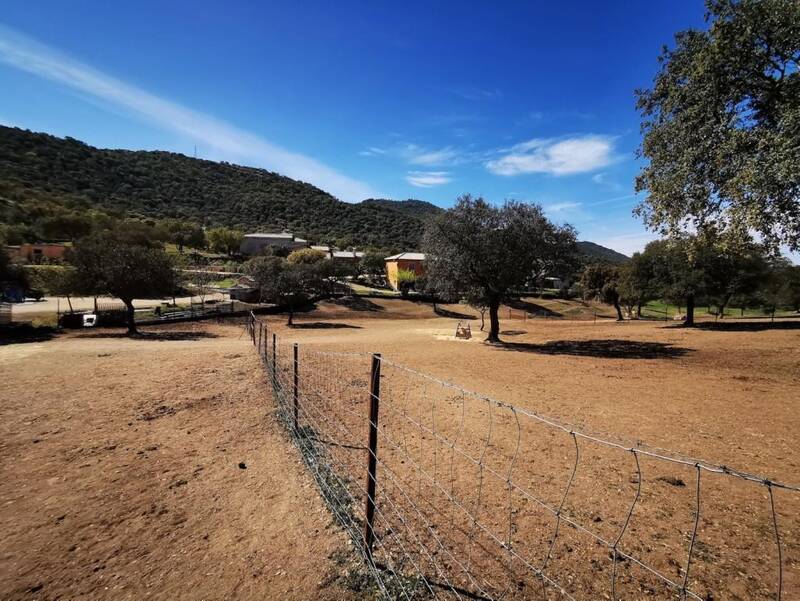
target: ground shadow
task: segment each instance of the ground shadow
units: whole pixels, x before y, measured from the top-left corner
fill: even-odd
[[[385,308],[363,297],[353,296],[348,296],[329,300],[332,304],[350,309],[356,311],[376,312],[385,310],[383,309]]]
[[[0,346],[4,345],[37,342],[43,342],[51,340],[56,336],[57,332],[54,328],[45,326],[38,327],[28,324],[15,324],[0,328]]]
[[[517,336],[522,335],[527,333],[526,331],[520,330],[502,330],[504,331],[500,331],[500,335],[511,336]]]
[[[564,317],[561,313],[552,310],[532,302],[519,299],[509,299],[506,303],[506,305],[514,309],[525,311],[539,316],[554,317]]]
[[[692,349],[677,347],[667,343],[606,339],[604,340],[574,340],[552,341],[543,344],[527,343],[502,343],[497,347],[506,350],[549,355],[567,355],[603,358],[638,359],[677,358],[689,353]]]
[[[133,340],[168,341],[187,341],[213,338],[217,338],[219,335],[205,331],[140,331],[136,334],[130,335],[126,332],[97,331],[89,333],[82,333],[75,336],[77,338],[97,339],[102,338],[129,338]]]
[[[686,326],[682,323],[665,327],[671,327],[692,328],[700,330],[730,332],[757,332],[771,330],[796,330],[800,329],[800,320],[784,321],[774,321],[776,322],[764,321],[709,321],[697,322],[692,326]]]
[[[321,322],[307,322],[303,323],[295,323],[288,327],[296,329],[361,329],[361,326],[352,325],[343,323]]]
[[[477,316],[470,314],[463,313],[446,309],[438,305],[434,305],[433,309],[435,314],[438,316],[447,318],[465,320],[472,320],[477,319]]]

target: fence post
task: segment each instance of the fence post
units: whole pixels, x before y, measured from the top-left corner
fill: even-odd
[[[277,375],[277,365],[276,350],[277,348],[276,333],[273,332],[272,337],[272,344],[273,342],[272,351],[272,375],[273,383],[277,382],[276,381]]]
[[[293,371],[294,375],[293,384],[294,418],[294,427],[295,433],[298,429],[298,343],[294,343],[293,348]]]
[[[369,414],[368,471],[366,506],[365,510],[366,518],[364,538],[365,542],[365,552],[368,559],[372,562],[372,548],[374,537],[374,521],[376,505],[376,481],[377,459],[378,429],[378,418],[380,391],[380,354],[373,354],[371,367],[369,393],[370,397]]]

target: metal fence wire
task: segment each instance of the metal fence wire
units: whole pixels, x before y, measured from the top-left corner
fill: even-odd
[[[325,352],[284,341],[252,314],[246,328],[258,351],[282,421],[290,431],[334,516],[352,539],[380,593],[388,598],[521,599],[788,599],[800,596],[800,548],[796,535],[800,519],[800,488],[642,444],[629,444],[572,427],[524,409],[470,391],[396,363],[377,354]]]

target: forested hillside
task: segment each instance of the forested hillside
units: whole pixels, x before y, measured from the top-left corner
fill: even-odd
[[[29,238],[41,233],[40,223],[49,219],[67,223],[88,213],[150,219],[174,218],[209,226],[231,226],[247,231],[288,230],[313,242],[414,251],[418,246],[427,218],[443,209],[422,200],[368,199],[356,204],[344,203],[314,186],[265,170],[192,158],[180,154],[158,151],[135,151],[98,149],[74,139],[0,126],[0,222],[12,227],[20,236]],[[625,256],[591,243],[581,243],[581,251],[594,260],[623,261]]]
[[[191,158],[176,153],[96,149],[72,138],[64,139],[14,128],[0,127],[0,195],[5,201],[4,220],[27,221],[42,212],[58,210],[78,211],[94,208],[114,214],[155,218],[179,218],[207,225],[226,225],[251,230],[287,229],[314,241],[336,242],[401,248],[414,248],[422,234],[424,216],[441,209],[421,201],[370,200],[355,204],[344,203],[312,185],[264,170]]]

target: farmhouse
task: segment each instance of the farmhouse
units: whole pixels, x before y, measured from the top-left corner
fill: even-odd
[[[387,278],[388,283],[396,290],[399,290],[398,274],[399,270],[410,271],[419,276],[423,276],[426,270],[425,265],[426,257],[424,253],[405,252],[385,258]]]
[[[280,233],[257,233],[247,234],[244,236],[240,246],[240,253],[246,255],[253,255],[257,254],[267,247],[275,247],[287,249],[291,251],[307,247],[308,243],[307,240],[295,237],[293,233],[284,232]]]
[[[31,263],[40,263],[44,260],[59,260],[63,259],[67,247],[61,243],[26,243],[18,246],[8,246],[8,252],[11,257],[19,258]]]
[[[309,248],[316,250],[325,254],[325,258],[336,262],[357,264],[364,256],[363,252],[351,250],[342,251],[326,245],[313,245]]]

